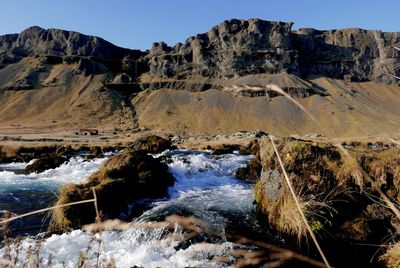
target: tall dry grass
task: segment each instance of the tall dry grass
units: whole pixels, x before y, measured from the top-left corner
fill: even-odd
[[[294,201],[302,221],[305,227],[309,233],[319,253],[325,264],[327,268],[331,267],[313,231],[304,213],[303,208],[300,202],[300,200],[294,189],[292,184],[287,173],[282,160],[276,146],[272,136],[269,136],[271,142],[275,153],[284,176],[285,180],[286,183],[289,189]]]

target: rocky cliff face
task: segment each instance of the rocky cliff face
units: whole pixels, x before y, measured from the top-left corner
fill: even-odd
[[[174,48],[169,47],[164,43],[155,43],[148,56],[150,68],[150,74],[156,76],[186,78],[190,76],[217,77],[225,77],[230,78],[247,74],[266,73],[278,73],[286,70],[293,71],[297,71],[297,52],[292,50],[291,34],[291,30],[292,23],[269,22],[265,21],[252,19],[253,20],[231,20],[214,27],[207,33],[191,37],[183,44],[177,44]]]
[[[400,61],[399,52],[393,48],[400,40],[400,33],[384,33],[380,31],[370,31],[359,29],[353,29],[322,31],[310,29],[291,30],[292,23],[270,22],[256,19],[244,20],[234,20],[226,21],[206,33],[191,37],[183,44],[178,44],[173,47],[169,47],[164,43],[155,43],[147,57],[149,59],[150,73],[153,76],[183,79],[193,76],[230,78],[250,74],[287,72],[306,78],[310,76],[323,76],[354,81],[373,81],[387,83],[398,83],[397,79],[386,74],[400,74],[396,68]]]
[[[399,73],[396,67],[400,61],[400,55],[393,47],[399,44],[400,38],[400,33],[384,33],[380,31],[370,31],[359,29],[331,30],[332,31],[319,31],[311,29],[302,29],[297,31],[292,32],[292,42],[299,55],[299,68],[298,72],[303,76],[315,75],[347,80],[352,81],[370,81],[381,82],[389,84],[398,82],[398,80],[388,74],[398,75]]]

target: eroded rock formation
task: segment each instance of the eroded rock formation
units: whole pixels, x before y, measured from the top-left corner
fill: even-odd
[[[172,47],[162,42],[155,43],[149,51],[143,52],[118,47],[98,37],[84,35],[79,33],[55,29],[46,30],[36,26],[27,29],[19,34],[0,35],[0,63],[2,67],[19,61],[25,57],[40,57],[42,62],[50,64],[69,63],[78,62],[87,74],[108,72],[112,70],[115,76],[126,73],[135,79],[145,73],[151,77],[150,82],[143,81],[141,88],[166,86],[174,87],[176,83],[166,83],[166,79],[181,80],[191,80],[191,84],[201,83],[203,87],[192,85],[193,89],[206,89],[221,84],[211,80],[217,78],[228,79],[247,75],[289,73],[305,79],[310,76],[324,76],[352,81],[374,81],[386,83],[398,83],[396,79],[386,74],[398,74],[395,66],[400,63],[398,51],[393,48],[400,41],[400,34],[358,29],[348,29],[323,31],[311,29],[292,30],[293,22],[273,22],[256,19],[242,20],[232,19],[215,26],[206,33],[190,37],[183,43],[179,43]],[[108,69],[101,68],[92,62],[107,65]],[[20,88],[27,88],[22,84]],[[186,81],[188,88],[190,83]]]
[[[396,79],[386,74],[396,74],[395,66],[399,63],[399,53],[393,48],[400,40],[400,33],[387,33],[358,29],[351,29],[322,31],[311,29],[292,30],[292,23],[272,22],[256,19],[226,21],[207,32],[187,39],[185,43],[170,47],[163,43],[155,43],[148,55],[151,75],[155,76],[182,79],[194,76],[231,78],[250,74],[287,72],[306,78],[313,75],[356,81],[374,81],[388,83],[397,83]]]

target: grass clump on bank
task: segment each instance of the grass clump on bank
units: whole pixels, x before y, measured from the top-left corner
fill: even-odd
[[[108,219],[117,218],[124,212],[126,217],[131,217],[132,211],[125,211],[130,203],[143,198],[155,198],[164,197],[167,193],[167,188],[174,183],[174,178],[168,171],[168,166],[143,151],[136,151],[132,149],[128,149],[123,152],[113,156],[104,163],[99,170],[90,176],[87,183],[79,184],[68,184],[61,188],[57,205],[93,198],[93,189],[97,192],[98,207],[104,218]],[[52,214],[50,230],[65,230],[71,228],[78,228],[86,224],[93,223],[96,216],[95,210],[92,204],[88,204],[77,207],[66,207],[55,209]]]
[[[143,198],[151,198],[162,197],[166,195],[167,188],[173,184],[174,180],[172,176],[168,171],[168,167],[151,156],[140,153],[127,151],[112,157],[96,172],[90,176],[87,183],[81,184],[69,184],[61,188],[57,205],[93,198],[92,188],[94,188],[98,196],[98,205],[105,218],[118,218],[123,208],[127,207],[130,202]],[[52,215],[51,229],[56,229],[78,228],[85,224],[92,223],[96,216],[93,205],[83,205],[78,207],[71,207],[55,209]]]
[[[378,186],[395,203],[399,198],[398,184],[400,160],[398,149],[384,146],[374,150],[360,146],[351,150],[349,155],[345,155],[338,147],[325,143],[291,139],[277,140],[277,149],[281,158],[294,189],[300,206],[305,215],[310,226],[322,238],[337,243],[341,241],[365,243],[369,242],[377,244],[384,243],[384,237],[396,231],[391,223],[394,216],[389,208],[375,203],[380,201],[380,195],[376,190]],[[283,175],[273,151],[270,141],[263,141],[260,152],[261,162],[263,167],[260,178],[257,182],[254,189],[256,202],[260,212],[267,215],[269,223],[281,233],[296,237],[299,241],[308,236],[306,225],[302,220],[287,186],[284,182]],[[366,175],[373,178],[373,183],[366,179]]]

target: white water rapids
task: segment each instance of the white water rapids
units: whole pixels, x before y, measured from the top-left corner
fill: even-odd
[[[199,151],[175,150],[165,152],[157,156],[170,156],[169,169],[176,179],[175,185],[169,188],[169,197],[161,200],[149,200],[148,209],[134,222],[153,222],[172,214],[179,213],[196,217],[211,224],[213,229],[223,233],[228,224],[235,224],[235,219],[239,222],[246,219],[253,210],[253,200],[252,185],[238,180],[234,176],[235,169],[244,166],[252,157],[235,154],[213,156],[209,152]],[[226,241],[193,243],[181,248],[180,242],[165,235],[166,230],[162,228],[145,229],[141,228],[132,228],[122,231],[108,231],[102,232],[100,245],[96,242],[87,250],[89,242],[93,239],[93,235],[89,232],[77,230],[71,232],[44,238],[41,242],[39,252],[41,266],[46,267],[51,262],[52,267],[77,267],[80,253],[87,252],[86,256],[89,266],[95,266],[97,262],[104,263],[112,262],[118,267],[130,267],[134,266],[153,267],[220,267],[225,265],[214,260],[217,256],[232,258],[232,252],[237,245]],[[54,189],[68,182],[83,182],[91,173],[97,169],[105,159],[97,159],[87,162],[78,157],[55,169],[38,174],[23,175],[1,169],[25,168],[23,163],[18,164],[0,165],[0,194],[10,194],[16,189],[38,189],[44,186]],[[32,236],[22,240],[20,247],[18,266],[22,267],[29,259],[28,254],[35,246],[38,237]],[[184,231],[177,226],[173,232],[178,235]],[[12,254],[17,249],[12,246]]]

